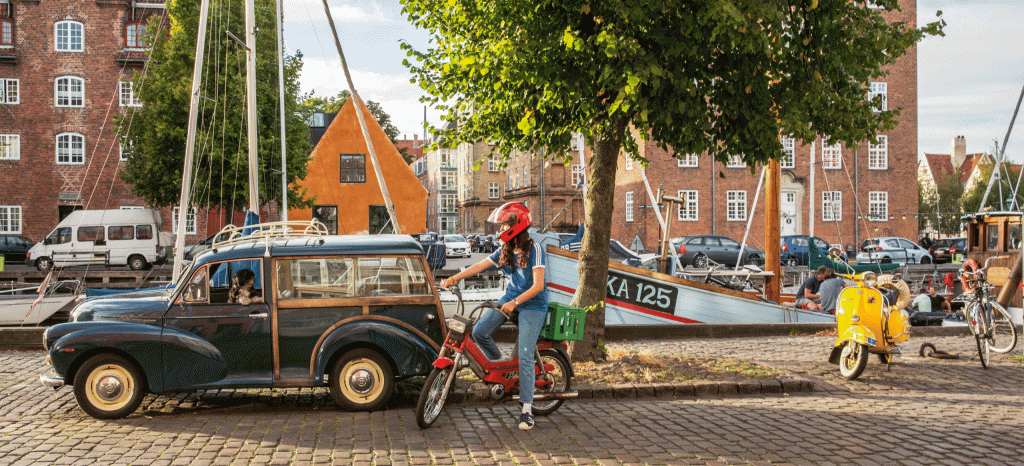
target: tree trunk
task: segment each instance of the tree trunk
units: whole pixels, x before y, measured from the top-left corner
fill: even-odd
[[[612,131],[595,137],[593,158],[588,166],[587,191],[584,201],[585,213],[584,230],[579,257],[578,272],[580,279],[572,304],[576,307],[589,307],[604,301],[606,297],[610,239],[617,163],[625,121],[620,118],[614,123]],[[597,306],[595,310],[587,313],[583,340],[569,344],[569,351],[572,361],[599,361],[605,357],[604,342],[605,312],[604,306]]]

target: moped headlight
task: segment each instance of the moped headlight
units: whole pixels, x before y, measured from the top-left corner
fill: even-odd
[[[449,334],[448,335],[449,339],[456,341],[462,341],[464,340],[472,321],[460,315],[456,314],[448,323]]]
[[[875,288],[877,285],[877,275],[872,272],[865,272],[861,278],[862,283],[866,286],[870,288]]]

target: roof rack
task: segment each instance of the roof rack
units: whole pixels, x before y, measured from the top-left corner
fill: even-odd
[[[214,236],[214,240],[211,245],[211,249],[216,249],[222,247],[246,242],[265,241],[269,244],[271,240],[297,238],[321,238],[330,234],[326,225],[316,219],[308,221],[287,221],[263,223],[246,226],[227,225]],[[220,241],[216,239],[226,235],[226,239]],[[244,233],[251,230],[249,234]]]

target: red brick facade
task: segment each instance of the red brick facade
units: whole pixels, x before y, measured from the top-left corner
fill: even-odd
[[[19,232],[33,241],[40,241],[58,222],[59,212],[75,208],[94,209],[111,209],[145,205],[117,175],[122,163],[114,118],[121,110],[120,80],[129,80],[135,72],[143,72],[145,64],[145,50],[126,47],[126,24],[145,21],[149,16],[165,14],[164,8],[132,8],[134,3],[126,0],[13,0],[0,6],[0,17],[9,17],[13,25],[13,45],[0,47],[0,79],[17,84],[18,102],[0,104],[0,135],[15,136],[20,146],[12,158],[0,159],[0,206],[20,212],[20,220],[0,227]],[[71,93],[73,106],[58,106],[57,81],[82,83],[82,90]],[[72,151],[73,164],[58,164],[58,137],[81,144],[81,149]],[[76,49],[80,37],[81,51],[57,51],[57,23],[69,24],[71,49]],[[189,236],[189,243],[206,237],[205,221],[201,220],[197,234]],[[171,230],[171,209],[164,209],[164,230]],[[162,4],[162,0],[154,0],[144,5]]]
[[[814,234],[833,244],[841,244],[846,248],[854,247],[865,239],[877,236],[901,236],[916,241],[918,231],[915,216],[917,212],[917,64],[916,47],[889,68],[890,74],[878,80],[887,84],[887,105],[889,109],[902,108],[897,127],[887,132],[887,168],[869,169],[869,144],[865,141],[856,148],[842,146],[841,168],[824,168],[821,138],[814,145],[814,173],[811,177],[811,146],[795,145],[793,168],[782,168],[781,183],[783,214],[780,224],[781,234]],[[707,153],[699,158],[698,167],[679,167],[677,161],[653,142],[642,142],[640,155],[651,161],[645,172],[654,195],[662,184],[668,196],[676,196],[680,190],[697,190],[696,220],[680,221],[677,215],[672,221],[671,237],[713,233],[742,240],[748,221],[728,219],[729,191],[739,191],[746,195],[746,220],[753,216],[748,244],[764,250],[765,187],[754,205],[760,172],[760,166],[753,175],[748,167],[731,168],[717,163]],[[646,251],[657,252],[660,229],[641,177],[640,164],[634,161],[629,170],[624,158],[620,155],[611,236],[628,246],[638,239]],[[823,195],[824,191],[841,193],[841,221],[823,220]],[[902,11],[890,13],[888,20],[906,22],[910,28],[916,24],[916,1],[902,0]],[[869,215],[870,193],[883,193],[887,198],[885,218]],[[632,221],[627,220],[627,197],[632,193]],[[787,204],[792,209],[786,214]],[[787,203],[787,194],[793,202]]]

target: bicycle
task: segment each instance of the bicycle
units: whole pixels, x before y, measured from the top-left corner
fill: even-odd
[[[984,369],[991,365],[990,352],[1005,353],[1011,351],[1016,345],[1018,336],[1016,328],[1006,310],[1000,305],[990,298],[990,290],[995,286],[987,281],[986,273],[992,260],[1005,258],[1005,256],[995,256],[986,260],[984,267],[978,268],[976,262],[972,260],[967,260],[959,272],[964,288],[970,291],[964,294],[970,296],[964,308],[964,314],[969,328],[976,339],[979,359]]]

